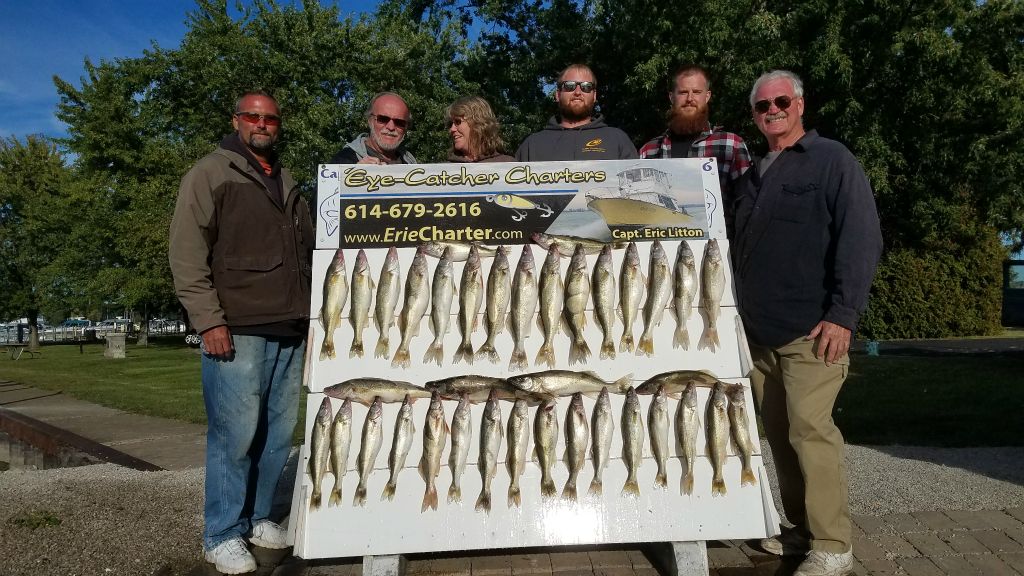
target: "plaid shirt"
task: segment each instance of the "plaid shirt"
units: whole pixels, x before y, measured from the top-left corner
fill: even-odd
[[[713,157],[717,159],[722,194],[729,196],[733,185],[752,164],[750,153],[741,137],[733,133],[722,131],[720,127],[713,127],[709,125],[694,141],[685,157]],[[662,135],[651,140],[640,149],[639,154],[641,159],[657,158],[672,159],[670,131],[666,131]]]

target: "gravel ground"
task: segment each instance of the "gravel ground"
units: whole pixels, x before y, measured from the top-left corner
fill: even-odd
[[[42,471],[11,471],[0,473],[0,572],[3,576],[124,575],[184,575],[202,566],[201,549],[203,470],[144,473],[109,464]],[[852,513],[874,515],[900,512],[949,509],[956,510],[1000,509],[1024,505],[1024,447],[969,449],[849,446],[847,452]],[[287,504],[291,489],[290,482],[280,490],[279,504]],[[285,476],[294,477],[294,461]],[[59,519],[59,524],[49,524],[46,519]],[[772,474],[769,453],[765,461]]]

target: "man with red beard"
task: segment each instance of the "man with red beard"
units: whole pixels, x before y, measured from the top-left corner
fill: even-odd
[[[631,140],[622,130],[608,126],[601,114],[594,112],[597,96],[597,84],[595,75],[589,67],[583,64],[572,64],[560,74],[554,98],[558,105],[559,114],[551,117],[544,129],[527,137],[516,151],[516,159],[523,162],[532,161],[600,160],[637,159],[637,151]]]
[[[716,157],[728,237],[732,239],[734,197],[732,193],[733,185],[751,165],[751,157],[743,139],[738,135],[710,125],[708,103],[711,97],[710,81],[706,70],[698,65],[687,65],[678,69],[672,77],[669,99],[671,105],[668,130],[660,136],[651,140],[640,149],[640,158],[677,158]]]

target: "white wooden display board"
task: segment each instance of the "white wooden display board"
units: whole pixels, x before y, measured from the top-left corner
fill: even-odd
[[[539,464],[532,458],[521,480],[523,505],[511,508],[506,502],[510,478],[505,466],[507,438],[502,439],[496,478],[492,481],[493,505],[489,513],[475,511],[474,505],[482,484],[477,465],[483,403],[472,407],[473,436],[466,469],[462,475],[462,503],[447,503],[446,496],[452,475],[448,465],[449,437],[438,478],[439,509],[420,512],[425,485],[417,469],[422,451],[422,435],[429,398],[413,403],[416,432],[392,502],[380,498],[389,475],[388,458],[399,404],[384,404],[383,440],[369,484],[365,506],[354,506],[353,497],[359,478],[356,459],[366,407],[353,402],[352,441],[340,506],[328,506],[327,498],[335,479],[330,472],[324,474],[322,507],[310,508],[312,482],[308,470],[312,426],[326,387],[354,377],[380,377],[417,384],[462,374],[506,377],[523,372],[509,372],[512,338],[507,327],[495,341],[501,360],[497,365],[485,359],[452,364],[452,358],[461,337],[458,327],[458,296],[454,297],[442,366],[421,361],[432,338],[429,307],[410,349],[411,368],[393,368],[390,361],[400,340],[399,326],[391,326],[388,358],[373,358],[378,332],[372,325],[363,331],[365,356],[349,359],[352,332],[346,303],[341,324],[335,333],[336,360],[319,360],[324,331],[317,318],[312,321],[305,380],[307,386],[306,429],[291,513],[296,555],[306,559],[558,545],[694,541],[759,538],[775,534],[779,523],[762,460],[748,378],[749,354],[735,306],[731,269],[726,265],[726,288],[717,322],[721,347],[714,351],[696,349],[706,321],[697,297],[687,326],[691,341],[688,351],[671,347],[676,322],[670,306],[655,332],[653,357],[617,351],[623,320],[617,319],[614,331],[616,359],[599,360],[601,332],[589,305],[585,335],[593,355],[585,365],[568,365],[569,337],[560,332],[555,338],[556,369],[591,370],[608,383],[630,374],[634,386],[659,373],[675,370],[708,370],[725,382],[743,384],[753,452],[752,465],[758,484],[740,486],[740,459],[732,446],[724,470],[727,495],[711,496],[711,463],[704,453],[705,409],[711,389],[698,388],[700,427],[693,494],[681,495],[682,459],[675,448],[668,463],[668,488],[654,486],[656,468],[647,431],[647,416],[652,396],[640,396],[644,426],[643,462],[639,471],[640,497],[620,494],[627,472],[622,457],[621,415],[624,395],[611,394],[615,428],[601,496],[586,493],[594,472],[589,454],[578,481],[579,501],[541,497]],[[699,160],[655,161],[656,166],[679,166],[681,170],[703,171],[704,194],[709,222],[705,230],[718,240],[727,263],[729,249],[719,211],[717,174]],[[328,235],[323,218],[318,221],[318,249],[314,256],[311,315],[319,317],[324,276],[337,244],[337,227]],[[565,447],[564,428],[570,397],[558,398],[559,435],[554,479],[560,494],[569,472],[561,460]],[[548,369],[533,362],[544,335],[536,325],[526,343],[530,373]],[[338,179],[323,179],[323,174],[346,169],[341,166],[324,166],[321,171],[321,199],[337,195]],[[378,280],[387,248],[365,249],[374,281]],[[415,247],[399,248],[403,291]],[[707,237],[689,240],[699,276]],[[647,275],[651,242],[637,242],[643,271]],[[509,271],[514,275],[523,245],[509,245]],[[539,246],[526,244],[532,249],[538,278],[547,252]],[[359,248],[344,248],[346,267],[350,280]],[[670,264],[674,262],[679,240],[661,240]],[[678,400],[669,398],[670,444],[675,445],[673,420]],[[481,306],[480,328],[473,336],[474,349],[487,338]],[[616,283],[625,250],[612,252]],[[503,433],[512,409],[512,402],[501,402]],[[444,401],[445,417],[450,426],[457,401]],[[643,329],[642,311],[632,330],[637,341]],[[485,282],[494,259],[483,258],[482,265]],[[532,450],[535,408],[530,409],[530,446]],[[585,397],[588,423],[596,400]],[[454,275],[457,284],[465,262],[455,262]],[[561,258],[561,271],[564,279],[571,259]],[[428,257],[430,279],[438,260]],[[333,399],[331,413],[336,413],[343,401]],[[587,256],[589,272],[599,256]],[[404,307],[402,294],[395,313]],[[603,163],[574,163],[585,166]]]

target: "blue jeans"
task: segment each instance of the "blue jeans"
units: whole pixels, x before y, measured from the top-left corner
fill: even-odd
[[[281,339],[233,334],[234,357],[229,361],[212,358],[205,354],[202,358],[202,378],[204,399],[208,418],[203,545],[207,551],[229,539],[247,535],[253,523],[268,518],[276,489],[289,453],[293,431],[296,425],[305,346],[303,338]]]

